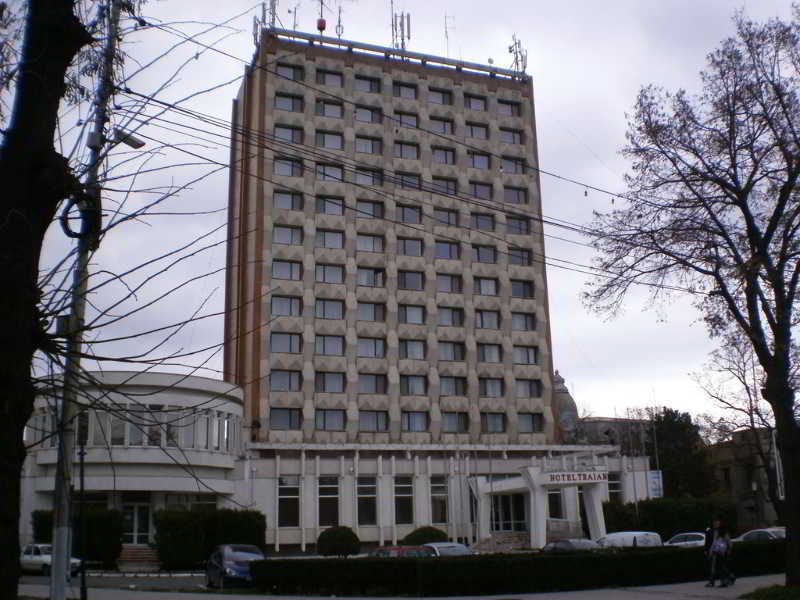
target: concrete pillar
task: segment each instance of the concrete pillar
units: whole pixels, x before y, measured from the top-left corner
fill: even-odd
[[[602,506],[603,496],[600,484],[590,484],[583,486],[583,492],[584,502],[590,534],[590,537],[595,540],[606,535],[606,530]]]
[[[547,515],[548,511],[547,506],[548,499],[547,494],[547,490],[544,486],[536,485],[530,489],[530,513],[531,517],[530,528],[530,542],[531,548],[541,548],[547,543]]]

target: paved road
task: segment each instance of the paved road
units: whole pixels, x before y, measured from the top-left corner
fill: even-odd
[[[699,582],[631,588],[618,588],[555,593],[487,596],[481,597],[451,597],[445,600],[510,600],[685,600],[724,600],[737,598],[742,594],[760,587],[783,583],[784,575],[769,575],[765,576],[743,578],[739,579],[734,586],[727,588],[704,588],[704,582]],[[190,589],[191,585],[182,586],[178,580],[183,579],[186,584],[196,578],[150,578],[138,577],[134,583],[126,585],[136,585],[137,589],[116,589],[95,587],[95,580],[107,578],[93,578],[88,596],[90,600],[253,600],[254,595],[236,595],[207,593],[148,591],[155,589],[146,586],[164,584],[171,581],[174,589]],[[47,598],[49,591],[47,585],[42,583],[22,583],[19,590],[20,594],[38,598]],[[259,596],[257,598],[267,598],[271,600],[303,600],[298,596]],[[78,590],[75,586],[68,597],[79,598]],[[374,600],[372,599],[348,599],[352,600]],[[125,582],[131,581],[125,577]]]

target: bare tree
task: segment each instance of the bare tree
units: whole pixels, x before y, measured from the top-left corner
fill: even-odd
[[[709,55],[707,68],[701,75],[702,91],[694,98],[682,90],[672,94],[652,85],[642,88],[629,118],[627,144],[622,153],[633,162],[625,207],[595,217],[599,268],[614,275],[609,279],[596,279],[584,297],[596,310],[614,312],[621,304],[634,281],[653,284],[654,301],[668,292],[663,285],[678,285],[691,290],[712,336],[738,330],[751,346],[764,375],[763,394],[773,412],[786,483],[786,504],[800,506],[800,427],[795,417],[795,391],[792,381],[795,342],[792,329],[798,322],[797,296],[800,273],[800,191],[797,187],[800,167],[800,11],[796,6],[792,22],[755,23],[739,15],[734,18],[738,33]],[[800,585],[800,511],[788,511],[787,585]]]

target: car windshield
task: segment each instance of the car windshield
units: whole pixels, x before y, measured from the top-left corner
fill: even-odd
[[[233,545],[226,548],[225,555],[227,559],[238,560],[252,559],[254,556],[259,557],[263,557],[262,551],[257,547],[253,545]]]
[[[771,532],[776,538],[780,538],[782,539],[786,537],[786,533],[785,530],[781,529],[773,529],[775,530],[771,530]]]

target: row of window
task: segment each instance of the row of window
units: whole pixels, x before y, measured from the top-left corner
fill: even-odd
[[[302,408],[270,408],[270,430],[299,430],[302,425]],[[345,409],[315,409],[314,424],[316,430],[335,431],[345,431],[347,421]],[[388,411],[359,410],[359,432],[388,432],[389,418]],[[428,411],[401,411],[401,430],[408,432],[427,432],[430,425]],[[469,433],[469,414],[465,412],[446,412],[441,412],[441,431],[448,433]],[[501,412],[480,412],[480,425],[482,433],[502,433],[507,431],[507,415]],[[539,433],[544,431],[544,416],[540,413],[524,413],[517,413],[518,432],[523,433]]]
[[[302,375],[300,371],[274,370],[269,375],[269,391],[285,391],[298,392],[302,391]],[[344,372],[316,372],[314,382],[314,391],[328,393],[344,393],[346,389],[346,378]],[[386,373],[359,373],[358,394],[386,394],[388,387]],[[400,396],[426,395],[428,391],[428,379],[426,375],[400,375]],[[467,396],[469,391],[466,377],[440,376],[440,396]],[[505,383],[502,378],[488,377],[478,377],[478,397],[499,398],[505,396]],[[540,398],[542,391],[542,380],[534,379],[515,378],[514,398]]]

